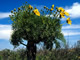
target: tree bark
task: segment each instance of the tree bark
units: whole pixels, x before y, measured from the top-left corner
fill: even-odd
[[[36,60],[36,44],[34,42],[28,41],[27,48],[27,60]]]

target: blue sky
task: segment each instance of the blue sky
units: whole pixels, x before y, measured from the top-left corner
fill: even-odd
[[[0,50],[7,48],[12,49],[13,49],[13,47],[10,43],[10,36],[12,32],[11,27],[11,21],[9,17],[9,16],[11,13],[9,12],[15,8],[16,8],[20,7],[24,2],[25,4],[25,1],[26,1],[34,7],[36,6],[39,10],[43,8],[45,6],[49,7],[50,8],[52,4],[53,4],[58,7],[62,7],[68,12],[69,12],[71,20],[72,20],[72,25],[71,26],[67,24],[63,25],[62,29],[62,33],[64,34],[66,40],[69,41],[70,46],[74,45],[79,39],[80,41],[80,22],[79,24],[80,20],[80,0],[2,0],[0,2]],[[65,23],[66,21],[67,16],[66,18],[60,20],[62,20],[62,23]],[[21,44],[20,47],[23,47]]]

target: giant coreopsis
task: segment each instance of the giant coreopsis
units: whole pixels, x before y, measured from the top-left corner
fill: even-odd
[[[51,6],[51,8],[49,8],[45,6],[44,5],[44,9],[40,10],[37,8],[35,8],[29,4],[25,4],[21,6],[17,9],[12,10],[11,13],[10,17],[12,21],[12,27],[13,33],[12,33],[10,41],[12,45],[14,45],[16,47],[20,45],[21,44],[25,46],[26,46],[26,53],[24,54],[27,54],[27,60],[35,60],[36,58],[36,53],[37,49],[36,45],[40,43],[41,42],[43,42],[43,45],[46,49],[51,50],[52,50],[52,49],[55,43],[55,47],[58,48],[59,48],[61,43],[65,45],[66,41],[64,37],[64,36],[61,31],[63,29],[61,29],[62,27],[61,22],[61,18],[64,18],[65,16],[69,16],[69,13],[68,13],[61,7],[58,8],[57,6],[56,10],[54,5]],[[71,22],[69,18],[67,19],[67,23],[71,25]],[[28,43],[23,43],[26,41]]]

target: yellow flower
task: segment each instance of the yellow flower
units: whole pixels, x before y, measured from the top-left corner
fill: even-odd
[[[68,16],[69,16],[69,13],[68,12],[64,12],[65,15]]]
[[[57,9],[62,11],[60,12],[62,12],[66,11],[61,7],[60,7]]]
[[[33,10],[33,12],[38,16],[40,16],[40,11],[39,13],[38,9]]]
[[[33,9],[34,8],[30,5],[29,4],[29,9]]]
[[[52,8],[54,8],[54,4],[53,3]]]
[[[51,11],[55,9],[51,8],[50,11],[51,9]]]
[[[64,13],[62,12],[60,12],[60,16],[63,18],[65,18]]]
[[[68,19],[67,17],[67,23],[71,25],[72,23],[70,22],[72,22],[69,17]]]

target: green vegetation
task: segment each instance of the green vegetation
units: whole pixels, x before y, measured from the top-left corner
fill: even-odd
[[[65,49],[60,48],[62,49],[59,49],[55,50],[57,49],[52,49],[52,51],[46,50],[47,49],[42,49],[38,50],[36,56],[36,60],[80,60],[80,48],[76,47],[74,48],[69,49],[65,48]],[[0,60],[27,60],[27,54],[25,53],[26,49],[17,49],[16,51],[8,50],[10,49],[6,49],[1,51],[0,52]]]
[[[64,44],[66,43],[63,35],[61,32],[61,27],[62,27],[60,18],[64,17],[64,15],[69,15],[69,14],[64,12],[66,11],[62,8],[56,8],[56,11],[53,12],[54,8],[54,5],[52,5],[51,9],[46,8],[45,6],[44,10],[45,8],[45,11],[41,10],[40,13],[37,8],[33,8],[32,6],[28,4],[24,4],[24,5],[18,8],[17,10],[15,9],[11,11],[12,15],[11,13],[10,17],[13,23],[12,24],[12,28],[13,32],[11,36],[11,40],[10,41],[13,46],[14,44],[14,47],[16,47],[20,45],[21,44],[25,46],[26,46],[26,52],[25,52],[27,55],[27,60],[35,60],[36,58],[36,53],[37,47],[36,49],[36,44],[40,44],[38,43],[43,42],[46,49],[51,50],[52,50],[53,46],[53,44],[55,44],[57,49],[58,48],[60,47],[60,42],[64,43]],[[70,21],[70,22],[67,23],[71,24],[71,22],[69,17],[67,21]],[[24,44],[24,41],[26,41],[29,43]],[[45,13],[49,15],[48,17],[46,17]],[[50,16],[51,15],[53,15],[53,17]],[[58,16],[59,14],[59,18]]]

